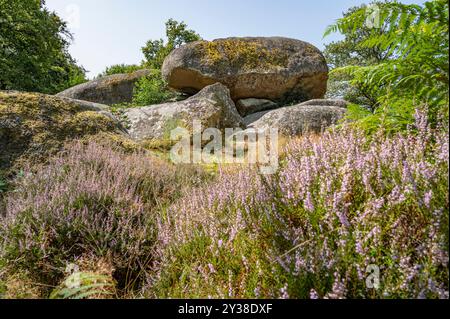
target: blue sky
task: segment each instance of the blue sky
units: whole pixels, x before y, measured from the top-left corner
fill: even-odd
[[[139,63],[143,58],[141,47],[150,39],[158,39],[164,37],[165,31],[164,23],[170,18],[185,22],[206,40],[234,36],[282,36],[295,38],[307,41],[323,50],[323,44],[335,40],[337,36],[333,36],[323,39],[323,33],[326,27],[342,15],[347,8],[369,2],[361,0],[188,0],[46,0],[47,8],[55,11],[68,22],[74,35],[74,41],[70,48],[71,55],[90,72],[88,77],[93,77],[110,65],[121,63]],[[424,3],[419,0],[407,0],[403,3]]]

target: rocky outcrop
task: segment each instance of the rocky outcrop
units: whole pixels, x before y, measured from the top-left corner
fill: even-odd
[[[123,103],[127,103],[132,101],[134,86],[137,81],[151,72],[144,69],[128,74],[118,74],[107,76],[85,83],[75,86],[57,94],[58,97],[64,97],[92,102],[109,105]]]
[[[267,110],[275,109],[279,107],[278,104],[266,99],[260,99],[248,98],[250,99],[245,99],[239,100],[236,104],[237,109],[241,116],[245,117],[251,114]]]
[[[277,109],[272,111],[257,113],[252,115],[253,122],[248,117],[246,120],[249,129],[257,129],[278,128],[280,133],[286,136],[295,136],[310,132],[314,132],[319,133],[329,126],[337,123],[343,117],[346,112],[345,108],[334,106],[322,106],[296,105]]]
[[[234,101],[250,98],[267,99],[278,102],[291,101],[304,101],[323,98],[326,91],[328,75],[328,69],[327,64],[320,50],[308,43],[298,40],[279,37],[260,38],[235,38],[221,39],[210,42],[206,41],[199,41],[187,44],[173,51],[165,60],[162,70],[163,77],[172,88],[189,94],[193,94],[209,85],[219,82],[227,86],[231,92],[231,96]]]
[[[192,130],[193,120],[199,120],[204,130],[205,128],[215,128],[220,129],[229,128],[244,127],[243,120],[237,111],[235,105],[231,99],[229,91],[224,85],[218,83],[205,88],[196,95],[184,101],[149,106],[147,107],[127,109],[124,113],[126,119],[128,131],[131,137],[140,142],[169,139],[171,130],[180,127]]]
[[[123,134],[123,129],[120,124],[108,110],[107,106],[41,94],[6,91],[0,91],[0,171],[9,171],[21,167],[26,163],[36,164],[44,161],[51,155],[59,151],[67,141],[103,133]]]

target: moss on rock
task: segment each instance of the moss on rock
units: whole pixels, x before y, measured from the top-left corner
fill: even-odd
[[[271,50],[263,46],[261,42],[255,41],[248,41],[232,39],[225,39],[225,40],[209,42],[210,41],[203,41],[198,47],[199,53],[202,57],[202,62],[219,68],[222,66],[236,68],[243,70],[253,70],[257,69],[264,70],[280,67],[287,67],[289,56],[279,49],[275,48]]]
[[[144,146],[140,144],[135,142],[123,134],[118,134],[114,132],[101,132],[94,135],[87,135],[80,140],[87,143],[94,142],[98,144],[110,147],[118,151],[121,151],[128,154],[145,150]]]
[[[5,91],[0,93],[0,171],[9,172],[19,169],[28,163],[33,165],[45,161],[48,157],[62,149],[65,143],[70,140],[107,132],[118,137],[120,133],[118,122],[111,116],[104,112],[98,112],[66,99],[40,94]]]

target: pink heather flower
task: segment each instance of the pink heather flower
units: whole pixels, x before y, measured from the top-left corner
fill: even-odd
[[[339,212],[341,213],[338,213],[339,220],[344,227],[349,228],[351,227],[349,226],[351,226],[346,214],[343,212]]]
[[[332,292],[328,294],[327,295],[325,299],[345,299],[346,297],[347,290],[346,289],[345,283],[341,280],[339,275],[336,272],[335,275],[335,280],[333,285]]]
[[[288,288],[288,284],[284,284],[286,285],[280,289],[280,295],[281,293],[280,299],[289,299]]]
[[[319,299],[320,298],[317,292],[313,289],[311,289],[310,294],[310,299],[315,300]]]
[[[358,254],[363,255],[365,254],[365,250],[363,249],[362,242],[358,240],[355,245],[356,251]]]
[[[216,273],[216,271],[214,267],[211,263],[208,264],[209,272],[212,274]]]
[[[260,290],[261,290],[259,286],[254,289],[254,294],[256,298],[259,298],[260,296]]]
[[[380,198],[372,202],[374,212],[378,213],[380,212],[382,208],[385,203],[385,199],[384,198]]]
[[[306,199],[304,203],[305,205],[305,209],[310,212],[313,212],[314,210],[314,205],[312,199],[311,194],[308,190],[306,197]]]
[[[228,297],[232,298],[233,296],[233,274],[231,270],[228,271],[229,276],[228,281]]]
[[[420,109],[416,109],[414,116],[415,118],[415,125],[418,130],[421,134],[426,134],[428,131],[428,115],[426,110]]]
[[[430,204],[433,197],[433,191],[431,190],[427,192],[424,197],[424,202],[425,206],[429,209],[430,208]]]

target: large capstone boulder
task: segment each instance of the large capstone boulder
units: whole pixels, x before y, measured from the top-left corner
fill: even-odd
[[[116,74],[99,78],[73,87],[57,94],[58,97],[64,97],[92,102],[109,105],[132,102],[134,86],[136,82],[146,75],[150,74],[149,70],[144,69],[128,74]]]
[[[45,162],[49,157],[61,150],[66,142],[77,139],[104,133],[120,135],[125,134],[124,129],[116,118],[109,112],[107,106],[76,100],[34,93],[27,93],[11,91],[0,91],[0,173],[8,174],[18,170],[27,164],[36,164]]]
[[[229,91],[224,85],[218,83],[207,87],[202,90],[196,95],[191,97],[184,101],[168,103],[138,108],[132,108],[125,110],[124,114],[129,134],[134,139],[140,142],[163,141],[169,140],[171,131],[177,128],[183,128],[192,131],[194,121],[199,121],[203,129],[212,128],[216,128],[220,130],[227,128],[240,128],[244,127],[243,120],[236,110],[236,106],[231,99]]]
[[[247,118],[245,121],[248,125],[249,129],[263,130],[273,128],[278,128],[280,134],[287,136],[296,136],[311,132],[319,133],[328,127],[339,122],[344,116],[346,112],[345,108],[334,106],[322,106],[296,105],[278,109],[271,111],[258,113],[251,115],[253,121]]]
[[[320,50],[308,43],[298,40],[279,37],[256,37],[252,38],[235,38],[219,39],[211,42],[207,41],[199,41],[187,44],[173,51],[166,59],[163,64],[162,73],[169,86],[184,93],[193,94],[209,85],[219,82],[227,86],[231,92],[231,96],[234,101],[250,98],[266,99],[281,103],[293,101],[299,102],[322,98],[326,92],[328,76],[328,67],[325,59]]]

